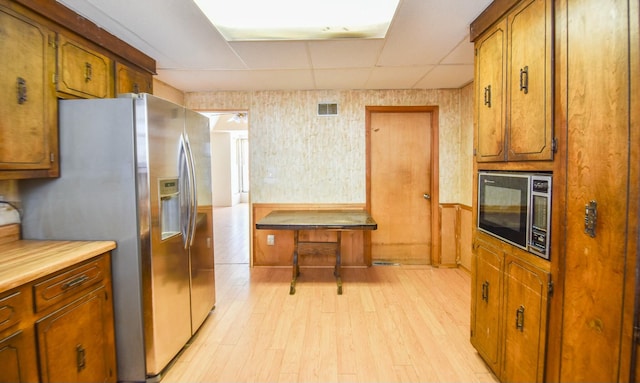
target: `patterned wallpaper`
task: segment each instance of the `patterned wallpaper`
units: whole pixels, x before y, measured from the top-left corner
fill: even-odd
[[[460,89],[448,90],[353,90],[210,92],[186,93],[185,104],[188,108],[201,111],[222,110],[247,110],[249,114],[250,173],[251,203],[366,203],[365,106],[439,105],[440,202],[471,204],[473,119],[472,102],[472,84]],[[317,103],[338,103],[338,116],[317,116]]]

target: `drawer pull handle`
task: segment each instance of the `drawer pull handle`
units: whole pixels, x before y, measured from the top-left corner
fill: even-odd
[[[83,275],[72,280],[67,282],[62,285],[62,290],[67,290],[67,289],[75,287],[82,284],[88,280],[89,280],[89,276]]]
[[[526,67],[520,69],[520,91],[524,91],[524,94],[528,94],[528,66],[524,66]]]
[[[23,77],[18,77],[17,80],[17,100],[18,104],[24,104],[27,100],[27,88],[26,81]]]
[[[85,65],[85,82],[90,82],[92,79],[92,67],[91,63],[86,62]]]
[[[597,212],[597,203],[594,199],[585,205],[584,232],[593,238],[596,236]]]
[[[516,311],[516,329],[520,330],[522,333],[524,330],[524,314],[525,310],[524,306],[521,305]]]
[[[83,370],[86,366],[86,351],[82,345],[78,344],[76,347],[77,370],[79,372]]]
[[[484,88],[484,105],[490,108],[491,108],[491,85],[488,85],[488,86]]]
[[[486,301],[488,304],[489,298],[489,283],[490,282],[486,281],[482,284],[482,300]]]

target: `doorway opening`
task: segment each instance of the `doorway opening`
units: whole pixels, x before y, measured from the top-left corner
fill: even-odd
[[[213,212],[214,242],[215,264],[249,264],[249,212],[248,205],[250,189],[249,164],[249,140],[248,136],[249,122],[249,116],[248,111],[215,111],[201,112],[210,118]]]

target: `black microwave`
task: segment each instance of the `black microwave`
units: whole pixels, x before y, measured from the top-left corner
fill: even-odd
[[[550,245],[551,195],[552,177],[550,173],[492,172],[487,172],[478,173],[478,219],[477,226],[479,230],[512,244],[545,259],[550,259],[549,249]]]

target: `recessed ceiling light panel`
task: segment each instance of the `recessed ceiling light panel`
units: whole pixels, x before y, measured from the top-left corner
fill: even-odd
[[[288,40],[305,40],[359,38],[384,38],[400,0],[324,0],[320,1],[298,0],[194,0],[195,2],[227,41]]]

